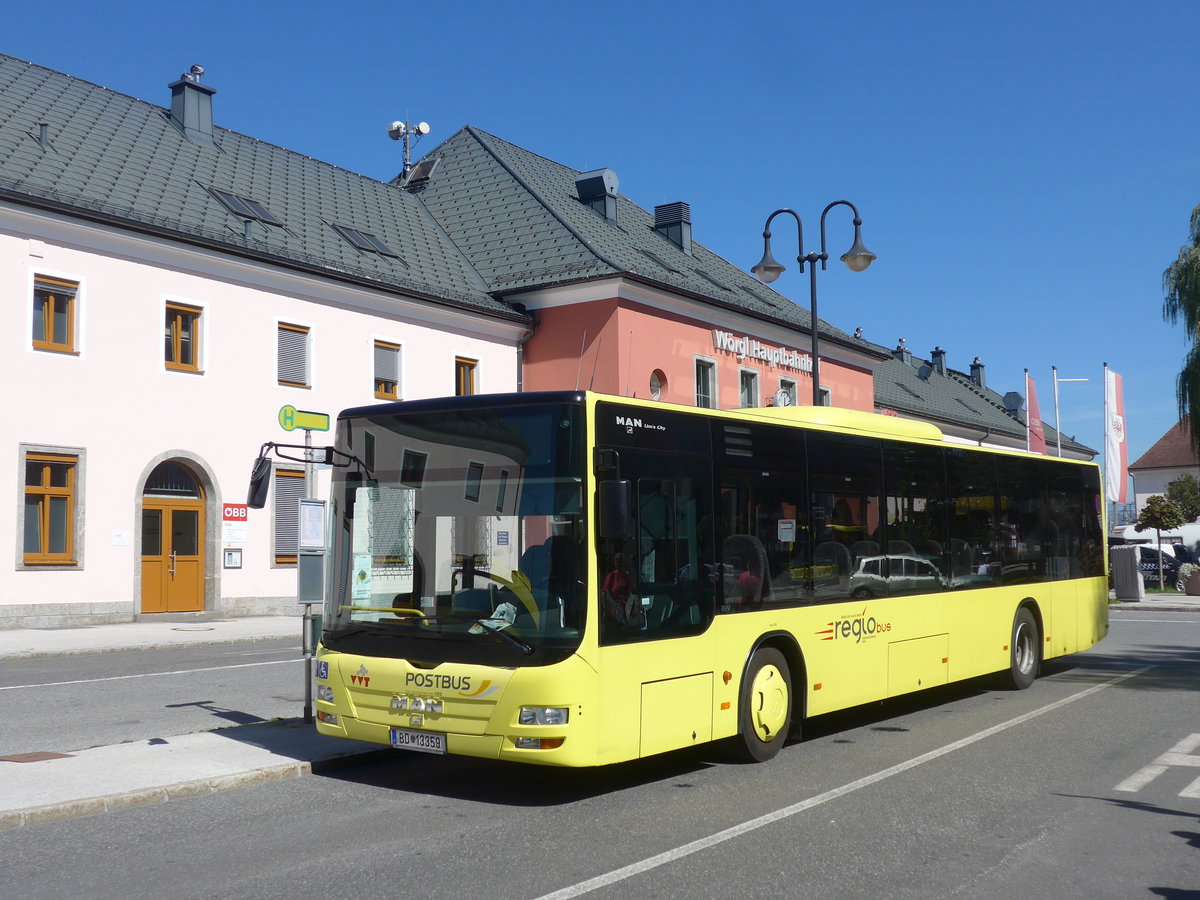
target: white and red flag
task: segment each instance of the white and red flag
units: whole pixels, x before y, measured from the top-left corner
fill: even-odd
[[[1046,455],[1047,447],[1034,382],[1026,369],[1025,374],[1027,401],[1027,451]]]
[[[1126,503],[1128,492],[1128,466],[1122,377],[1110,369],[1104,364],[1105,402],[1105,466],[1106,492],[1109,500],[1118,503]]]

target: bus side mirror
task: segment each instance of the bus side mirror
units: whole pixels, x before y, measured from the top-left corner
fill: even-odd
[[[632,484],[627,480],[611,480],[599,482],[599,538],[628,538],[633,535],[631,508]]]
[[[271,467],[270,459],[266,456],[257,458],[253,466],[247,498],[247,504],[250,508],[259,509],[264,508],[270,483]]]

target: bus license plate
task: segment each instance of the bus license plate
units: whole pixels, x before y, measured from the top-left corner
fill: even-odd
[[[427,732],[396,728],[392,728],[390,732],[391,744],[392,748],[411,750],[436,754],[446,754],[446,749],[445,735],[441,733]]]

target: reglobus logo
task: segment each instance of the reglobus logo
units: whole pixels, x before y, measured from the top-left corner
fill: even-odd
[[[826,628],[815,633],[824,641],[853,639],[856,644],[880,634],[890,632],[892,627],[891,622],[880,622],[873,616],[867,616],[865,607],[859,614],[849,614],[828,623]]]

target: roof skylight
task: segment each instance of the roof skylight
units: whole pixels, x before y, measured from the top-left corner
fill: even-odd
[[[362,231],[334,223],[333,227],[351,244],[360,250],[399,259],[398,255],[372,233]]]
[[[231,212],[243,218],[260,221],[269,225],[282,226],[283,222],[273,215],[267,207],[258,201],[210,186],[209,191]]]

